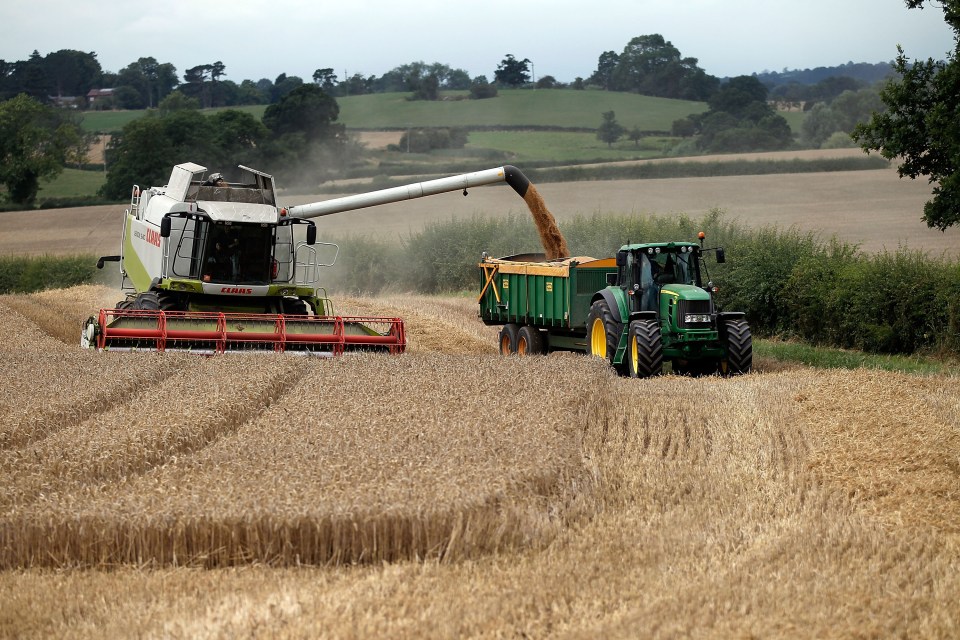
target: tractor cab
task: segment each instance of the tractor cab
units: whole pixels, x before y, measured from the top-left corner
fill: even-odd
[[[632,311],[660,311],[660,293],[665,287],[677,289],[689,287],[701,288],[700,249],[695,243],[663,243],[623,246],[617,254],[618,280],[620,287],[625,290],[631,301]]]

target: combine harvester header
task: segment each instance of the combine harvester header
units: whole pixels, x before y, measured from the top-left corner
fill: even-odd
[[[120,255],[100,257],[98,268],[111,261],[119,262],[123,288],[130,292],[114,309],[102,309],[82,325],[81,346],[100,350],[179,350],[206,354],[258,350],[334,356],[349,350],[378,350],[401,354],[406,348],[405,326],[401,318],[337,316],[324,288],[318,286],[321,268],[334,265],[339,249],[335,244],[316,242],[316,227],[311,218],[453,191],[505,181],[524,199],[533,187],[517,168],[509,166],[286,208],[278,206],[273,176],[239,165],[236,180],[228,183],[220,173],[207,174],[207,168],[193,163],[176,164],[166,185],[142,190],[135,184],[123,220]]]

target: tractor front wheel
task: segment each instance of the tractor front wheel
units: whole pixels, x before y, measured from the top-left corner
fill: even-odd
[[[644,378],[658,375],[662,372],[663,356],[662,338],[659,323],[654,320],[637,320],[630,323],[629,327],[627,351],[627,366],[630,377],[637,378]]]
[[[721,361],[720,366],[721,373],[726,376],[745,374],[750,372],[752,368],[752,336],[746,320],[739,319],[726,322],[721,335],[725,337],[727,352],[727,358]]]

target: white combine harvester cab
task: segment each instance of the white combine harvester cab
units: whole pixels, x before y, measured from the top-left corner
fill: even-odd
[[[284,215],[285,211],[277,207],[273,176],[240,165],[240,179],[235,182],[227,182],[217,173],[208,175],[205,167],[190,162],[174,166],[168,185],[141,191],[135,186],[127,219],[131,228],[125,229],[121,267],[126,286],[139,292],[168,283],[170,291],[195,291],[198,283],[202,293],[208,295],[238,295],[234,290],[241,284],[245,295],[255,298],[270,296],[270,284],[283,283],[314,287],[319,279],[319,266],[331,266],[336,258],[336,246],[328,244],[327,261],[318,264],[313,222]]]

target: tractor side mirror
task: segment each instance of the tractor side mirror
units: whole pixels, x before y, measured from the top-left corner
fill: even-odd
[[[308,245],[314,245],[316,242],[317,230],[315,224],[311,224],[307,226],[306,241]]]
[[[609,286],[613,286],[617,284],[618,278],[618,274],[615,272],[608,272],[606,275],[606,284]]]
[[[717,248],[716,251],[716,259],[717,263],[725,263],[725,253],[723,248]]]
[[[172,222],[169,217],[163,217],[161,223],[160,236],[164,238],[169,238],[171,234]]]
[[[623,250],[619,250],[616,255],[616,266],[621,267],[625,266],[627,261],[627,252]]]

